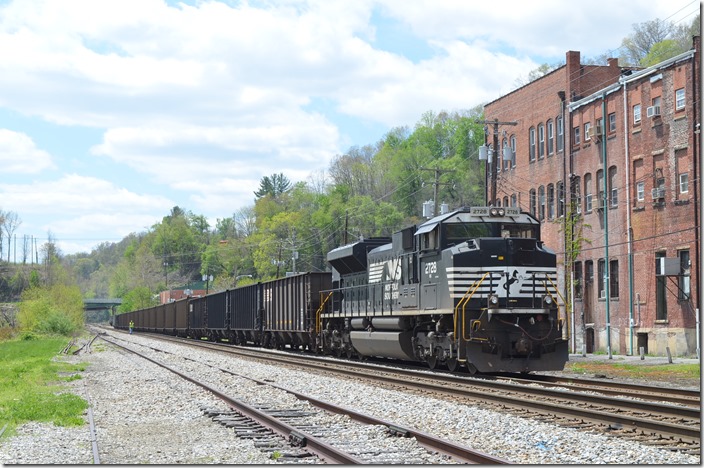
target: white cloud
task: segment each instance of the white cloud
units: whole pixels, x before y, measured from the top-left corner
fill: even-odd
[[[81,215],[86,212],[107,213],[147,213],[151,211],[165,211],[172,207],[173,203],[164,196],[142,195],[127,190],[105,180],[73,174],[68,174],[57,180],[51,181],[42,181],[26,184],[0,184],[0,191],[3,195],[3,203],[6,210],[14,211],[20,213],[53,213],[72,216]]]
[[[0,172],[7,174],[31,174],[40,172],[47,169],[52,169],[56,167],[52,161],[51,156],[45,151],[39,149],[28,135],[22,133],[0,128]]]

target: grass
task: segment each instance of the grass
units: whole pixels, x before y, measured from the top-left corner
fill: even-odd
[[[688,381],[699,382],[700,378],[700,366],[697,364],[676,364],[654,365],[636,365],[624,363],[575,362],[571,363],[568,362],[565,367],[565,371],[584,374],[601,374],[613,377],[640,379],[656,381],[680,381],[684,382]]]
[[[0,429],[7,424],[3,437],[14,434],[17,426],[30,421],[51,422],[58,426],[72,426],[84,424],[83,413],[88,406],[86,401],[76,395],[67,393],[59,383],[77,379],[76,373],[85,369],[85,365],[73,365],[52,360],[67,344],[67,338],[45,337],[34,337],[33,339],[4,341],[0,343]]]

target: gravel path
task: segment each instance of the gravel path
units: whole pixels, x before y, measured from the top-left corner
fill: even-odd
[[[225,358],[213,352],[160,343],[158,347],[193,359],[298,390],[333,403],[456,440],[517,464],[700,464],[700,457],[680,454],[594,433],[564,428],[490,411],[474,406],[446,402],[440,399],[420,397],[337,379],[234,358]],[[89,398],[92,404],[101,463],[120,464],[148,463],[153,464],[264,464],[276,462],[253,446],[252,441],[238,439],[232,430],[215,423],[201,412],[200,407],[224,408],[223,404],[194,385],[179,380],[167,371],[119,351],[97,339],[91,354],[65,357],[69,361],[90,363],[80,379],[69,383],[72,392]],[[89,464],[93,462],[88,424],[75,428],[62,428],[47,424],[30,423],[18,428],[18,436],[0,441],[0,461],[4,464]],[[241,380],[218,372],[211,384],[234,396],[250,392]],[[188,363],[164,353],[157,353],[158,358],[193,370],[206,369],[193,362]],[[120,334],[120,338],[139,344],[150,341],[145,336]]]

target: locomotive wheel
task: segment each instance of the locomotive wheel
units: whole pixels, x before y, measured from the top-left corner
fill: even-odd
[[[472,375],[476,374],[477,373],[477,369],[474,365],[469,362],[467,362],[466,365],[468,372]]]
[[[460,368],[460,364],[459,361],[455,358],[448,358],[446,362],[449,371],[455,373],[453,372],[457,372]]]
[[[350,347],[348,347],[346,351],[346,355],[347,359],[353,359],[355,356],[354,350]]]
[[[426,358],[426,362],[429,368],[429,369],[433,370],[437,368],[438,361],[436,356],[433,355]]]

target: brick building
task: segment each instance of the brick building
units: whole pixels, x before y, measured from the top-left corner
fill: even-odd
[[[642,346],[647,353],[664,354],[667,347],[675,355],[694,355],[699,349],[696,314],[700,305],[696,286],[699,254],[700,170],[699,106],[700,100],[700,39],[696,36],[692,50],[646,69],[620,68],[615,58],[605,66],[581,65],[579,52],[568,51],[564,66],[484,106],[490,143],[512,147],[505,161],[500,151],[494,181],[489,181],[489,201],[496,192],[496,205],[519,206],[543,221],[543,241],[558,254],[559,279],[567,307],[573,351],[599,351],[637,355]]]

